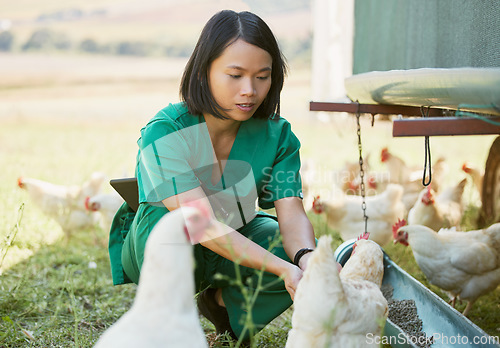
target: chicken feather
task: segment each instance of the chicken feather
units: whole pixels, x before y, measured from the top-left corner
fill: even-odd
[[[485,229],[465,232],[457,232],[451,229],[442,229],[437,233],[429,227],[418,225],[396,226],[393,231],[395,243],[399,242],[405,245],[410,245],[417,263],[429,282],[448,292],[454,306],[456,299],[469,301],[463,313],[468,314],[474,302],[480,297],[495,289],[500,283],[500,222]]]
[[[142,268],[137,291],[132,307],[100,337],[95,348],[132,347],[141,347],[154,348],[167,347],[178,348],[191,347],[196,348],[207,347],[205,336],[201,327],[194,299],[195,290],[193,273],[194,261],[191,246],[186,235],[189,228],[189,239],[199,240],[204,233],[212,227],[206,214],[199,208],[189,206],[177,209],[167,214],[156,224],[151,233],[146,244],[144,262]]]
[[[366,210],[368,217],[368,232],[370,232],[370,239],[374,241],[380,245],[384,245],[390,242],[392,238],[391,229],[392,223],[399,218],[403,218],[405,214],[405,208],[402,201],[403,189],[401,185],[393,184],[389,184],[384,192],[374,196],[366,197]],[[336,196],[327,201],[323,201],[317,196],[313,204],[313,211],[317,213],[326,212],[327,222],[329,227],[339,232],[343,240],[356,238],[365,228],[365,223],[363,218],[362,203],[362,198],[359,196],[345,195],[340,191]]]
[[[41,180],[32,178],[18,178],[18,186],[22,189],[26,190],[31,200],[43,213],[56,221],[61,227],[68,239],[76,230],[92,227],[97,223],[95,214],[85,210],[85,198],[90,195],[96,195],[99,191],[105,176],[101,173],[95,171],[87,181],[80,186],[76,185],[71,185],[67,186],[55,184]]]
[[[339,275],[331,244],[332,236],[323,236],[318,240],[318,245],[308,261],[307,267],[297,289],[294,302],[294,312],[292,318],[292,328],[289,333],[286,347],[362,347],[371,346],[366,338],[368,333],[378,336],[381,332],[381,326],[388,314],[387,302],[380,290],[380,286],[383,275],[383,255],[379,246],[372,241],[362,239],[356,242],[356,248]]]
[[[456,185],[445,189],[436,196],[434,191],[430,186],[421,191],[415,204],[410,210],[408,214],[408,223],[411,225],[415,224],[427,226],[436,231],[442,228],[446,228],[455,227],[459,229],[464,209],[462,198],[465,186],[467,181],[464,179]]]

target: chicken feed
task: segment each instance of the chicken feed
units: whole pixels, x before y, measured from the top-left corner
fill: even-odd
[[[401,300],[396,300],[392,298],[393,292],[393,287],[389,284],[384,284],[381,288],[382,293],[388,302],[389,313],[388,318],[410,337],[408,339],[418,347],[425,348],[431,347],[433,341],[433,337],[428,338],[422,330],[422,320],[418,317],[417,308],[414,300],[409,299]]]

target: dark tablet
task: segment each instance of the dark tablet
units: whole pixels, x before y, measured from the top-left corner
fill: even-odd
[[[134,178],[126,178],[114,179],[110,180],[110,185],[112,186],[134,211],[137,211],[139,204],[138,186],[137,182],[137,178],[133,177]]]

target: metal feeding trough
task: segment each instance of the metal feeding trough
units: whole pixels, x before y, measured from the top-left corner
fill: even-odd
[[[422,330],[426,337],[407,335],[403,329],[391,320],[387,319],[382,338],[382,343],[395,347],[422,347],[426,346],[435,347],[500,347],[497,337],[490,336],[446,302],[415,279],[390,259],[388,255],[384,253],[384,269],[383,286],[389,286],[393,288],[392,299],[397,300],[414,300],[418,316],[422,321]],[[335,252],[336,261],[344,265],[352,253],[352,246],[356,240],[349,240],[340,245]],[[433,344],[425,345],[425,339]]]

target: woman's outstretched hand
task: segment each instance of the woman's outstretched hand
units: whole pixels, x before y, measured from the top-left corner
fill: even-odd
[[[292,300],[293,302],[295,294],[297,286],[301,278],[302,278],[303,272],[300,268],[290,263],[290,265],[286,270],[283,275],[286,289],[289,293]]]

